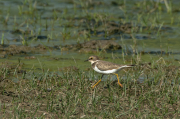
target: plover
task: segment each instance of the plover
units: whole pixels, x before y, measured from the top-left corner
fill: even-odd
[[[101,79],[93,86],[91,87],[93,88],[100,82],[101,82],[102,79],[105,74],[115,74],[118,80],[118,84],[122,87],[123,87],[121,83],[119,82],[119,78],[117,72],[123,69],[124,68],[133,67],[137,65],[121,65],[105,61],[99,60],[98,56],[90,56],[88,60],[84,60],[87,61],[91,62],[92,68],[97,72],[102,74]]]

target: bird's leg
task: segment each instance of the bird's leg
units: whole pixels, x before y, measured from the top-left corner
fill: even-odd
[[[120,84],[118,74],[114,73],[112,73],[116,75],[118,80],[118,84],[122,87],[123,87],[121,83]]]
[[[101,79],[102,79],[104,74],[102,74],[101,78],[94,86],[91,87],[93,88],[97,85],[99,84],[97,83],[101,82]]]

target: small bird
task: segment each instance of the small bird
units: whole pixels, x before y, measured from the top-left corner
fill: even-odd
[[[89,60],[84,60],[87,61],[91,62],[92,68],[97,72],[102,74],[101,79],[93,86],[91,87],[94,88],[97,84],[98,86],[99,81],[100,83],[102,79],[105,74],[114,74],[116,75],[118,80],[118,84],[122,87],[123,87],[121,83],[119,82],[119,78],[117,72],[123,69],[124,68],[133,67],[137,65],[121,65],[105,61],[99,60],[98,56],[91,56],[87,59]]]

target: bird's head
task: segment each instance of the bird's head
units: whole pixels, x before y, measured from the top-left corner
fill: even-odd
[[[84,61],[88,61],[92,63],[90,64],[92,64],[97,61],[99,60],[98,56],[91,56],[88,58],[89,59]]]

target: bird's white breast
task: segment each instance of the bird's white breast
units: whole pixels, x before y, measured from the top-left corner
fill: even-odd
[[[115,69],[103,71],[99,70],[96,66],[93,68],[96,72],[104,74],[109,74],[117,72],[119,70]]]

